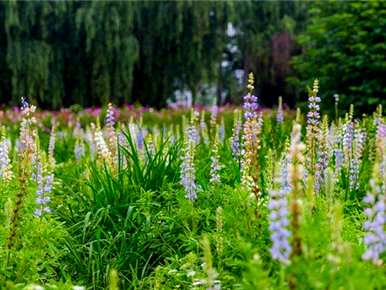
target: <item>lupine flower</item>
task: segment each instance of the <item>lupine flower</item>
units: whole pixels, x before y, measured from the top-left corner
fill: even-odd
[[[220,175],[220,171],[222,167],[220,163],[218,151],[218,141],[216,137],[213,142],[211,155],[211,159],[210,178],[210,183],[215,184],[219,183],[221,180]]]
[[[382,183],[377,176],[370,180],[370,190],[365,197],[364,200],[368,207],[365,210],[365,214],[367,218],[366,222],[364,224],[364,229],[366,233],[364,239],[364,243],[366,246],[366,250],[362,257],[365,260],[371,261],[375,264],[382,264],[382,260],[380,259],[380,255],[385,251],[386,247],[386,234],[384,229],[386,222],[385,206],[386,202],[385,193],[382,189]],[[377,166],[375,170],[380,170]]]
[[[376,142],[379,151],[379,155],[383,157],[380,158],[380,173],[384,178],[383,186],[382,188],[385,192],[386,190],[386,151],[386,123],[381,120],[380,120],[377,127]]]
[[[103,135],[100,129],[96,129],[95,136],[95,142],[97,150],[98,156],[102,158],[102,160],[103,160],[109,164],[112,165],[113,162],[112,155],[103,137]]]
[[[326,115],[323,120],[321,131],[320,129],[318,139],[319,143],[317,149],[317,162],[315,168],[315,184],[314,188],[317,193],[320,191],[321,187],[325,180],[325,172],[327,168],[329,159],[331,154],[331,148],[329,145],[329,135],[328,120]]]
[[[254,82],[253,74],[250,74],[249,79],[249,83],[247,87],[250,92],[246,95],[243,98],[244,103],[243,104],[244,114],[244,118],[247,120],[252,120],[257,118],[257,115],[256,111],[258,108],[258,99],[256,96],[252,95],[252,92],[254,88],[253,84]]]
[[[293,236],[292,242],[293,256],[299,256],[302,251],[301,247],[300,226],[300,216],[301,212],[300,205],[300,198],[302,195],[302,181],[304,178],[304,166],[303,168],[304,159],[303,152],[305,148],[304,144],[301,141],[301,127],[299,124],[295,123],[293,127],[291,138],[291,143],[289,152],[289,156],[291,161],[289,168],[288,178],[291,189],[291,200],[290,204],[291,220],[291,229]]]
[[[192,110],[192,112],[190,126],[189,131],[190,129],[190,135],[192,139],[196,145],[200,143],[200,137],[199,133],[197,129],[197,124],[199,116],[199,112],[197,111]]]
[[[92,123],[90,127],[87,127],[86,131],[85,136],[84,136],[89,148],[89,153],[91,160],[94,160],[96,155],[97,150],[96,147],[94,135],[95,127],[96,126]]]
[[[24,199],[28,192],[27,184],[30,176],[30,161],[35,148],[35,139],[37,134],[32,125],[36,123],[36,121],[33,115],[36,107],[31,106],[22,98],[22,122],[21,120],[19,139],[20,145],[18,154],[19,158],[19,166],[18,179],[20,182],[19,187],[15,199],[15,206],[13,210],[10,225],[10,229],[7,241],[7,246],[9,250],[14,246],[18,231],[18,226],[19,224],[21,211],[24,205]]]
[[[54,177],[52,173],[49,173],[44,179],[43,174],[42,163],[38,160],[37,182],[36,201],[37,208],[35,209],[34,214],[36,217],[40,217],[45,213],[50,213],[51,209],[48,206],[49,201],[50,203],[50,199],[49,194],[50,194],[52,190],[53,180]]]
[[[108,106],[105,119],[105,131],[107,143],[106,141],[106,145],[107,144],[112,156],[111,155],[112,159],[116,160],[117,156],[117,138],[115,128],[115,118],[113,105],[109,102]]]
[[[143,130],[141,126],[138,126],[137,135],[136,134],[137,139],[136,137],[137,147],[140,151],[141,150],[144,148],[144,134]]]
[[[257,186],[258,170],[258,165],[257,158],[258,152],[260,148],[260,143],[259,136],[261,132],[262,124],[262,116],[260,113],[259,119],[256,121],[257,115],[256,111],[258,107],[257,101],[257,97],[252,95],[254,87],[254,78],[252,73],[249,74],[247,89],[248,88],[249,92],[244,98],[244,116],[245,120],[243,133],[244,145],[243,158],[241,166],[242,166],[242,183],[248,188],[255,194],[256,198],[258,198],[259,191]]]
[[[307,129],[306,127],[307,135],[307,150],[308,156],[307,154],[308,159],[307,163],[308,165],[307,170],[312,174],[314,174],[316,170],[317,154],[317,142],[316,140],[319,135],[320,127],[320,106],[319,104],[321,100],[320,97],[317,96],[319,88],[319,84],[318,80],[315,80],[313,86],[313,90],[312,90],[308,99],[308,105],[309,111],[307,115]]]
[[[335,150],[334,148],[335,162],[335,168],[336,176],[338,175],[342,166],[343,162],[343,153],[341,149],[340,148],[336,148]]]
[[[114,109],[111,103],[109,103],[108,106],[106,113],[105,120],[105,126],[108,127],[114,127],[115,125],[115,120]]]
[[[284,120],[284,116],[282,102],[282,97],[280,96],[279,98],[277,111],[276,118],[277,123],[282,124]]]
[[[188,127],[187,134],[185,138],[184,151],[183,157],[181,165],[181,183],[185,189],[186,197],[187,198],[192,201],[197,198],[197,188],[195,180],[195,168],[194,164],[195,152],[195,147],[196,129],[194,125],[194,118],[193,114],[190,126]]]
[[[217,105],[213,105],[211,108],[210,123],[210,129],[212,130],[216,128],[217,123],[218,107]]]
[[[81,127],[81,125],[79,121],[77,121],[73,131],[73,136],[76,138],[82,138],[83,136],[83,131]]]
[[[342,141],[343,149],[344,163],[347,168],[349,167],[351,158],[352,156],[352,151],[354,135],[354,129],[353,124],[351,120],[348,120],[343,126],[343,139]]]
[[[22,105],[22,121],[20,126],[20,130],[19,143],[20,141],[19,153],[23,152],[27,152],[27,154],[31,154],[34,152],[35,146],[35,142],[34,138],[36,135],[32,127],[36,122],[36,120],[33,114],[35,112],[36,108],[35,106],[29,106],[27,102],[23,98]]]
[[[237,160],[239,160],[241,156],[241,142],[240,137],[242,125],[241,119],[240,118],[238,112],[235,112],[234,117],[234,125],[232,133],[231,142],[231,148],[233,157]]]
[[[289,259],[292,248],[289,242],[290,232],[288,228],[289,224],[288,196],[290,191],[290,187],[288,181],[288,160],[285,158],[281,165],[281,173],[280,178],[276,178],[279,189],[273,189],[269,191],[270,200],[268,206],[269,212],[269,221],[270,223],[269,228],[271,236],[272,246],[270,250],[271,255],[274,260],[277,260],[286,265],[291,261]]]
[[[56,136],[55,129],[55,125],[53,125],[51,130],[49,142],[48,153],[49,162],[53,164],[55,163],[54,153],[55,147]]]
[[[75,159],[78,160],[82,159],[85,155],[85,146],[83,141],[81,140],[77,140],[75,144],[74,151]]]
[[[4,139],[0,141],[0,179],[2,179],[5,181],[10,181],[12,178],[11,161],[10,163],[9,153],[10,143],[8,139],[4,138]]]
[[[358,185],[359,172],[361,160],[363,154],[366,136],[366,134],[363,130],[356,128],[354,133],[353,152],[350,166],[349,177],[349,186],[350,190],[358,189],[359,183]]]

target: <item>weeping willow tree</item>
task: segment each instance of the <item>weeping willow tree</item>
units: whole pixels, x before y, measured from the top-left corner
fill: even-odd
[[[81,104],[91,105],[99,102],[106,103],[110,100],[116,102],[130,102],[132,89],[133,77],[133,69],[138,57],[138,43],[132,32],[133,28],[133,20],[135,8],[134,4],[130,2],[113,2],[96,1],[89,3],[84,3],[76,10],[75,19],[78,40],[80,43],[83,36],[85,45],[79,48],[88,67],[88,74],[90,86],[89,93],[90,98],[81,100]]]
[[[1,102],[8,102],[11,95],[14,105],[21,96],[28,96],[41,106],[56,108],[76,103],[86,106],[103,104],[110,100],[116,103],[140,101],[144,105],[163,106],[176,89],[189,89],[196,96],[199,89],[204,83],[214,81],[218,75],[216,67],[221,58],[224,31],[231,5],[225,2],[221,3],[202,2],[198,4],[191,1],[150,2],[106,2],[102,1],[80,2],[0,2],[0,23],[2,46],[0,57],[1,70]]]
[[[218,2],[202,2],[198,4],[191,1],[173,1],[169,2],[144,2],[138,3],[138,10],[135,25],[135,34],[140,44],[140,56],[135,71],[135,81],[134,92],[140,99],[141,93],[147,96],[146,103],[151,105],[162,106],[166,100],[165,96],[172,96],[175,89],[187,89],[192,92],[193,102],[197,96],[197,92],[204,82],[210,82],[216,78],[216,66],[220,60],[224,45],[222,41],[228,16],[231,12],[231,4]]]
[[[116,1],[37,1],[24,2],[9,1],[0,3],[0,100],[2,104],[17,104],[21,96],[28,96],[42,108],[56,108],[78,104],[85,106],[102,105],[109,100],[117,104],[138,102],[144,105],[163,107],[168,99],[172,99],[177,90],[190,92],[194,101],[206,94],[217,95],[217,103],[224,101],[224,92],[228,92],[225,101],[231,100],[231,95],[240,95],[234,88],[241,85],[235,82],[234,70],[255,71],[257,78],[257,87],[278,84],[276,71],[287,73],[288,55],[284,55],[279,63],[275,62],[273,35],[296,30],[300,4],[296,2],[264,2],[244,1],[240,3],[228,1],[144,1],[138,2]],[[230,38],[227,31],[230,23],[234,24],[238,33]],[[279,42],[276,51],[282,50]]]
[[[7,76],[10,82],[10,93],[14,96],[31,96],[35,98],[37,102],[57,106],[61,105],[61,99],[64,94],[64,89],[61,72],[64,64],[62,50],[57,46],[60,46],[60,41],[56,36],[60,31],[64,17],[63,16],[66,11],[64,3],[56,3],[54,8],[51,3],[45,2],[18,2],[2,2],[4,22],[4,28],[6,37],[5,41],[6,45],[5,64],[9,73]]]

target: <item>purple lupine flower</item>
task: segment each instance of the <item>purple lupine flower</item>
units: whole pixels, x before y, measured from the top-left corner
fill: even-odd
[[[185,190],[186,194],[186,198],[192,201],[197,198],[197,188],[195,180],[195,168],[194,164],[195,146],[196,129],[193,123],[188,127],[186,139],[184,147],[184,153],[181,165],[181,183]]]
[[[105,121],[105,126],[108,127],[114,127],[115,123],[115,115],[113,106],[110,102],[108,105],[108,107],[106,112]]]
[[[366,135],[364,131],[359,129],[355,129],[354,135],[353,146],[354,148],[350,166],[349,175],[349,186],[350,190],[358,189],[359,185],[358,181],[360,165],[365,143]]]
[[[308,99],[308,106],[309,110],[307,114],[307,144],[309,152],[308,157],[309,155],[309,164],[312,168],[311,172],[315,171],[314,170],[313,166],[316,159],[316,139],[320,132],[320,106],[319,104],[321,100],[320,97],[317,96],[319,88],[319,84],[318,80],[314,80],[313,89]],[[306,168],[309,169],[311,168]]]
[[[342,166],[343,162],[343,153],[341,149],[340,148],[336,148],[334,151],[335,159],[335,171],[337,174],[338,175]]]
[[[320,122],[320,115],[319,110],[320,112],[320,106],[319,104],[321,100],[320,97],[311,95],[308,100],[308,106],[310,111],[308,112],[307,117],[307,125],[318,126]]]
[[[367,218],[366,222],[364,224],[364,229],[366,233],[363,241],[366,247],[366,250],[362,257],[365,260],[371,261],[375,264],[381,264],[382,262],[379,256],[386,250],[386,234],[384,228],[385,228],[386,220],[385,207],[386,201],[384,192],[382,192],[382,187],[376,180],[372,179],[370,181],[370,190],[366,196],[365,195],[364,201],[368,206],[364,211]]]
[[[276,120],[278,124],[282,124],[284,120],[284,116],[282,102],[282,98],[280,95],[279,99],[277,111],[276,116]]]
[[[48,174],[44,179],[43,175],[43,171],[41,162],[37,162],[37,172],[36,176],[37,186],[36,196],[37,196],[35,200],[37,207],[34,212],[35,217],[40,217],[45,213],[51,213],[51,209],[46,205],[50,202],[50,197],[47,195],[52,192],[53,180],[54,177],[52,173]]]
[[[28,101],[25,97],[21,97],[21,109],[22,111],[26,110],[29,106],[29,102]]]
[[[244,117],[246,120],[255,119],[257,118],[257,114],[256,111],[258,108],[258,98],[250,93],[249,93],[243,97],[243,101],[244,101],[243,105],[244,113]]]
[[[236,120],[236,117],[235,119],[235,123],[231,139],[231,149],[233,157],[238,160],[239,158],[240,160],[241,152],[240,136],[242,125],[242,123],[240,119]]]
[[[269,227],[272,244],[270,251],[272,258],[286,265],[290,262],[289,258],[292,249],[289,240],[291,234],[288,228],[289,224],[288,195],[290,191],[290,186],[288,182],[288,159],[284,159],[281,165],[281,174],[279,180],[280,190],[273,190],[269,191],[270,199],[268,206],[269,212],[270,210],[269,219],[270,224]]]
[[[377,127],[377,138],[380,139],[386,138],[386,123],[384,122],[379,118],[377,124],[378,122]]]
[[[211,160],[210,177],[210,183],[215,184],[219,183],[221,180],[220,175],[220,171],[222,168],[221,164],[220,163],[218,151],[218,143],[216,139],[213,145]]]
[[[210,114],[211,112],[210,117],[210,123],[211,129],[214,129],[217,123],[217,119],[218,113],[219,110],[217,105],[214,105],[211,107]]]
[[[143,130],[141,126],[138,126],[138,128],[136,138],[137,147],[140,151],[141,150],[144,148],[144,134]]]
[[[80,160],[81,159],[85,156],[85,146],[83,141],[79,140],[75,143],[74,152],[74,153],[76,160]]]
[[[343,147],[344,161],[347,166],[348,166],[352,155],[352,151],[354,135],[354,130],[353,123],[350,121],[348,121],[343,127],[343,136],[342,143]]]
[[[12,178],[11,164],[9,156],[10,141],[7,139],[3,139],[0,143],[0,179],[9,180]]]
[[[191,138],[191,140],[193,140],[195,144],[199,144],[200,142],[200,135],[196,127],[196,124],[198,120],[199,114],[200,113],[196,111],[192,111],[192,117],[190,127],[188,130],[190,131],[189,134]]]

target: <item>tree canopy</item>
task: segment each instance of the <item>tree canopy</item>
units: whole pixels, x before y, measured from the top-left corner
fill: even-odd
[[[365,2],[356,2],[240,1],[146,1],[138,2],[116,1],[40,1],[22,2],[12,1],[0,2],[0,104],[17,105],[21,96],[27,96],[41,107],[54,109],[75,104],[85,106],[102,105],[110,101],[116,104],[131,103],[160,107],[177,96],[190,96],[193,102],[238,103],[242,94],[247,72],[254,71],[256,78],[256,92],[264,105],[276,105],[279,94],[283,96],[285,103],[292,105],[305,96],[307,87],[314,78],[319,78],[323,95],[330,98],[334,92],[340,94],[346,104],[353,102],[362,107],[377,102],[385,96],[385,80],[381,78],[385,71],[385,4],[381,0]]]
[[[293,59],[293,63],[296,73],[289,79],[296,88],[305,88],[306,84],[311,85],[312,79],[319,78],[321,87],[320,91],[325,105],[331,107],[334,101],[333,94],[339,94],[341,103],[347,108],[351,104],[355,104],[362,112],[373,111],[376,105],[380,103],[386,106],[386,41],[386,2],[380,1],[346,2],[334,1],[315,3],[310,12],[309,24],[305,32],[297,38],[303,49],[302,53]]]

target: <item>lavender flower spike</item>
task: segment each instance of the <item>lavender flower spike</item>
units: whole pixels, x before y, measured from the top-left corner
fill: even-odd
[[[197,187],[195,181],[195,173],[194,160],[196,140],[195,138],[197,137],[196,133],[195,122],[194,124],[195,118],[193,114],[190,126],[188,128],[184,146],[184,153],[181,165],[181,183],[185,190],[186,194],[186,198],[192,201],[197,198]]]
[[[288,228],[289,224],[288,196],[290,189],[288,182],[288,160],[285,158],[281,167],[281,174],[279,179],[278,177],[278,183],[280,186],[280,190],[272,190],[269,192],[270,196],[270,200],[268,206],[270,212],[269,217],[269,221],[270,223],[269,228],[271,235],[272,246],[270,250],[272,258],[286,265],[288,265],[290,261],[289,259],[292,248],[289,242],[290,232]]]
[[[282,98],[283,97],[279,96],[278,107],[277,109],[276,120],[278,124],[282,124],[284,120],[284,116],[282,102]]]

